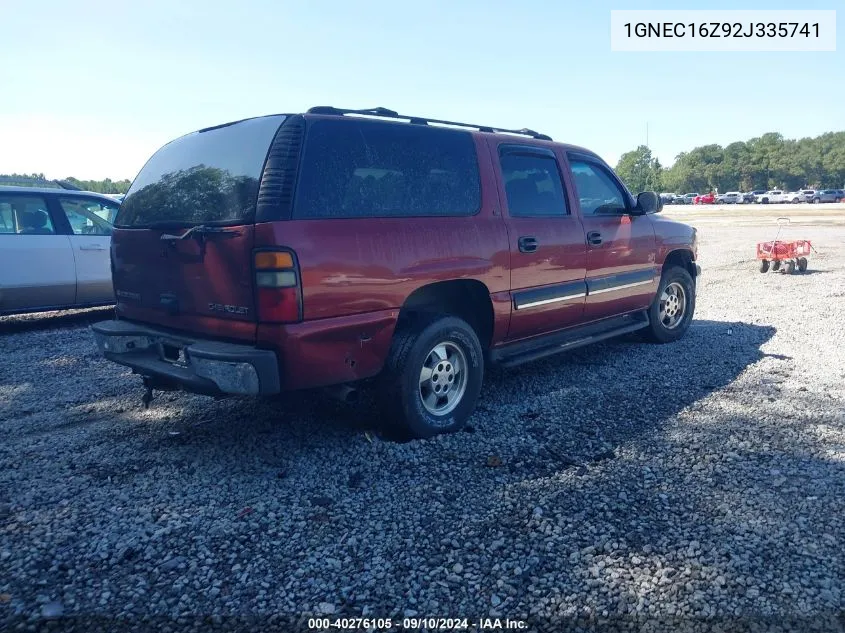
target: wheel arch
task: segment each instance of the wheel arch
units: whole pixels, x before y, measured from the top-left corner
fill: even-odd
[[[671,251],[665,257],[661,270],[661,274],[666,271],[669,267],[676,266],[682,267],[690,274],[694,281],[697,281],[698,270],[693,253],[689,248],[679,248]]]
[[[492,341],[494,329],[494,308],[489,289],[483,282],[475,279],[457,279],[429,283],[417,288],[407,297],[400,310],[398,326],[405,324],[419,314],[443,313],[461,318],[473,328],[483,348],[487,349]]]

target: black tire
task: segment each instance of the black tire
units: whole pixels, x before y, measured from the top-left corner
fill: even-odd
[[[774,260],[771,266],[772,270],[776,272],[780,270],[781,266],[781,261],[779,260]]]
[[[841,202],[841,198],[835,198],[834,202],[836,203],[840,203]]]
[[[398,433],[401,438],[422,439],[460,430],[474,411],[483,381],[484,367],[484,352],[475,331],[464,321],[456,317],[443,315],[414,315],[412,322],[402,326],[394,336],[390,353],[378,385],[380,404],[392,433]],[[435,348],[442,344],[459,349],[466,363],[464,391],[453,409],[442,415],[436,415],[427,409],[421,394],[421,371]]]
[[[786,274],[793,274],[795,271],[796,266],[794,261],[790,260],[785,263],[784,270]]]
[[[819,204],[821,202],[820,198],[816,197],[817,198],[813,198],[812,202],[816,204]]]
[[[760,262],[759,269],[761,273],[766,273],[769,269],[769,261],[763,258]]]
[[[664,271],[660,281],[657,293],[648,311],[649,325],[643,332],[647,340],[657,343],[667,343],[679,340],[687,331],[694,315],[695,305],[695,283],[689,272],[680,266],[672,266]],[[684,310],[677,324],[671,327],[667,326],[661,319],[661,305],[664,291],[674,283],[680,285],[684,293]]]
[[[799,271],[803,273],[807,270],[808,262],[807,258],[803,257],[802,257],[798,259],[798,267]]]

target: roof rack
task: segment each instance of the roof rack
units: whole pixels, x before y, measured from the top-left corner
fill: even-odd
[[[352,114],[373,116],[396,119],[406,119],[412,124],[422,125],[437,124],[471,128],[482,132],[497,133],[506,133],[527,136],[537,139],[551,141],[551,137],[526,128],[516,130],[486,126],[414,116],[402,115],[393,110],[381,107],[366,109],[346,109],[329,106],[316,106],[308,109],[307,114],[339,115]]]

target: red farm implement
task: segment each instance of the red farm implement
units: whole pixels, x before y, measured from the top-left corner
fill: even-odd
[[[807,240],[784,241],[778,239],[783,226],[790,223],[790,219],[785,217],[777,218],[778,230],[774,241],[761,242],[757,244],[757,258],[760,262],[759,269],[761,273],[767,272],[770,268],[774,271],[782,270],[788,274],[793,274],[797,268],[802,273],[807,269],[807,258],[812,248],[811,242]]]

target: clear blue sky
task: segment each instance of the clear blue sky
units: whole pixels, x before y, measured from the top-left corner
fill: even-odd
[[[644,142],[648,121],[650,146],[665,165],[679,152],[710,142],[725,144],[775,130],[794,138],[845,129],[845,43],[840,35],[836,53],[611,53],[609,41],[610,9],[837,9],[838,33],[844,33],[842,0],[748,0],[739,7],[728,1],[670,2],[615,0],[517,2],[468,0],[430,2],[217,0],[79,1],[45,0],[29,3],[0,0],[3,18],[0,81],[0,173],[43,171],[50,177],[133,179],[147,157],[166,141],[196,128],[253,115],[302,110],[315,104],[354,107],[386,106],[404,113],[510,127],[530,127],[562,140],[590,147],[614,163],[621,154]]]

